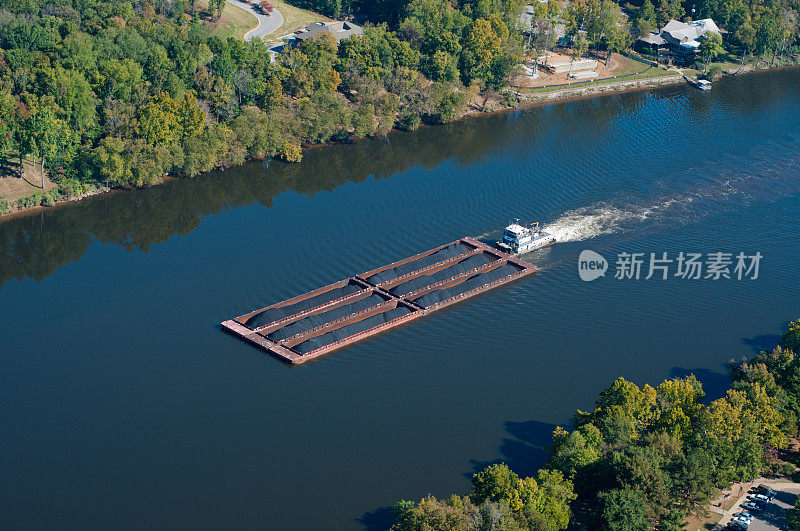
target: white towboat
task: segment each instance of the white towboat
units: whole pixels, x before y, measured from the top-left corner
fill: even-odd
[[[553,244],[556,240],[554,236],[542,230],[537,222],[525,227],[519,223],[519,219],[517,219],[512,223],[506,227],[501,241],[497,242],[497,247],[504,252],[514,255],[524,254],[543,247]]]
[[[712,86],[710,81],[704,80],[697,80],[695,84],[696,87],[701,90],[710,90]]]

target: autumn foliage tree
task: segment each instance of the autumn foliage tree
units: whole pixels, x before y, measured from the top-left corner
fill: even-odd
[[[417,504],[409,502],[398,504],[398,519],[393,529],[413,530],[446,529],[564,529],[572,516],[571,504],[578,502],[584,519],[579,523],[590,529],[635,530],[681,528],[686,517],[707,510],[709,499],[733,481],[749,481],[764,473],[775,473],[779,448],[785,448],[790,437],[797,437],[800,414],[800,361],[795,352],[800,334],[800,320],[789,325],[778,348],[730,365],[732,384],[724,396],[707,403],[701,384],[693,375],[665,380],[656,387],[635,384],[620,377],[600,393],[592,411],[576,411],[572,432],[557,426],[547,461],[536,477],[521,477],[505,464],[491,465],[473,476],[473,489],[468,498],[454,497],[443,503],[429,497]]]

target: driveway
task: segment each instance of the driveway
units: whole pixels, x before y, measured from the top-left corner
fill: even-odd
[[[237,0],[225,0],[229,3],[252,13],[258,20],[258,26],[244,35],[244,40],[249,41],[255,39],[261,40],[265,36],[270,34],[280,28],[283,23],[283,15],[277,9],[273,9],[272,13],[268,15],[262,13],[261,11],[251,4]]]
[[[793,507],[796,499],[800,493],[800,483],[774,483],[764,482],[777,491],[774,499],[764,505],[764,510],[759,512],[749,511],[754,517],[747,531],[777,531],[785,528],[785,514],[787,509]],[[747,501],[746,492],[731,509],[725,512],[723,517],[714,530],[724,529],[732,514],[741,511],[740,504]]]

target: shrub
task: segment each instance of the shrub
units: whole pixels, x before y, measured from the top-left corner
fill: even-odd
[[[86,191],[86,186],[78,180],[67,178],[58,182],[58,189],[59,195],[63,198],[78,197]]]
[[[42,194],[41,206],[49,207],[54,206],[55,202],[64,198],[63,194],[61,193],[59,189],[52,189]]]
[[[504,98],[506,106],[511,107],[516,107],[519,103],[519,99],[517,93],[513,91],[509,90],[504,90],[501,94]]]
[[[437,109],[438,121],[445,123],[452,121],[458,118],[466,105],[467,101],[466,95],[458,92],[453,92],[443,97]]]
[[[54,206],[55,201],[51,194],[47,193],[42,195],[42,199],[40,205],[46,207],[50,207]]]
[[[706,80],[713,81],[718,74],[722,73],[722,67],[719,65],[712,65],[708,67],[708,68],[705,74],[699,77],[705,78]]]
[[[29,196],[21,198],[17,200],[17,204],[18,208],[22,209],[26,209],[41,205],[43,200],[44,196],[41,192],[37,192]]]
[[[0,197],[0,215],[7,213],[9,209],[10,208],[8,203],[6,202],[4,198]]]
[[[398,121],[398,127],[404,130],[411,131],[418,129],[421,123],[421,118],[418,113],[412,113],[401,116]]]

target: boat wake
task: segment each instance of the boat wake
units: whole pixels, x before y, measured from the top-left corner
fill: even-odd
[[[566,212],[562,217],[551,223],[544,226],[543,230],[553,235],[557,242],[566,242],[587,240],[604,234],[608,234],[620,231],[624,223],[636,218],[644,219],[634,212],[615,207],[595,206],[589,206]]]
[[[569,211],[553,222],[542,228],[554,236],[558,242],[583,241],[603,235],[641,229],[640,222],[656,219],[668,218],[673,225],[681,225],[695,221],[713,213],[739,209],[744,205],[774,201],[800,193],[800,166],[795,162],[766,164],[762,158],[760,167],[747,168],[748,172],[738,175],[725,175],[720,179],[675,195],[663,196],[650,204],[613,205],[608,203],[598,203]]]
[[[563,216],[542,228],[554,236],[557,242],[583,241],[602,235],[616,233],[635,228],[637,224],[647,220],[658,218],[668,213],[674,218],[680,211],[685,213],[689,205],[695,202],[695,197],[688,196],[664,198],[650,205],[644,206],[631,205],[626,207],[611,206],[605,203],[600,203],[580,208],[566,212]]]
[[[756,203],[770,202],[800,194],[800,152],[796,138],[792,137],[790,141],[774,142],[744,155],[733,155],[692,168],[688,186],[677,192],[673,176],[655,184],[666,193],[648,200],[633,198],[600,202],[564,212],[559,218],[543,227],[544,231],[553,235],[558,243],[588,240],[602,235],[643,230],[642,221],[668,220],[671,226],[693,223],[711,214],[734,210]]]

